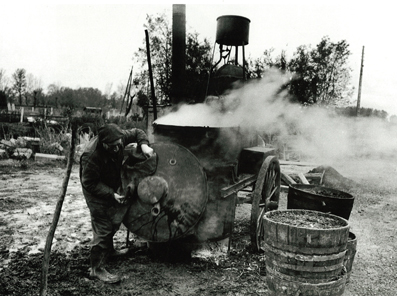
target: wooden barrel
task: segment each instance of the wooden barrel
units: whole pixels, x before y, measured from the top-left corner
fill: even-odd
[[[266,280],[268,288],[270,293],[269,296],[339,296],[344,294],[346,283],[346,277],[343,276],[331,281],[320,283],[313,283],[301,281],[297,281],[295,277],[290,277],[280,273],[271,271],[272,272],[267,271]]]
[[[324,295],[331,296],[338,296],[343,294],[347,278],[343,275],[344,262],[347,249],[347,244],[349,233],[348,221],[335,215],[309,210],[277,210],[268,212],[264,215],[263,222],[265,231],[264,236],[264,246],[266,261],[266,269],[267,273],[266,280],[271,295],[300,296],[320,296]]]
[[[347,246],[347,250],[345,258],[345,261],[344,266],[345,264],[347,274],[345,275],[347,276],[346,280],[347,284],[350,280],[350,278],[352,270],[353,263],[356,252],[357,243],[357,239],[355,234],[351,232],[349,232],[349,236]]]

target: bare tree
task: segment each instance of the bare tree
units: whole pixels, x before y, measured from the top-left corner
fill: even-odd
[[[54,106],[58,107],[59,102],[58,101],[59,97],[58,99],[57,93],[58,95],[61,89],[61,85],[58,81],[57,83],[53,83],[48,86],[47,91],[47,96],[45,101],[41,103],[44,105],[47,105],[48,100],[50,100],[53,102]]]
[[[107,85],[106,83],[105,91],[104,95],[105,95],[108,100],[109,100],[111,96],[111,92],[113,85],[113,83],[108,83]]]
[[[13,75],[12,75],[14,82],[12,88],[13,92],[15,97],[18,97],[19,101],[19,104],[22,105],[22,99],[26,91],[26,70],[24,69],[17,69]]]
[[[6,71],[4,69],[0,69],[0,91],[5,91],[7,87],[8,89],[9,80],[7,76],[6,75]]]
[[[49,85],[47,89],[48,91],[48,95],[51,95],[57,92],[61,89],[61,87],[60,83],[53,83]]]
[[[38,93],[42,93],[42,84],[41,79],[35,77],[33,74],[30,73],[26,75],[26,89],[25,96],[26,104],[28,104],[29,99],[31,99],[34,107],[36,107],[38,98],[37,97]]]
[[[9,87],[8,88],[9,80],[7,76],[6,77],[5,71],[4,69],[0,69],[0,109],[5,109],[7,106],[9,96],[10,98],[11,96],[11,91]]]

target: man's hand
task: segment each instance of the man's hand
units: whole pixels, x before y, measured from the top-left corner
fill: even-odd
[[[142,144],[141,147],[142,153],[146,156],[144,157],[150,158],[154,153],[153,149],[146,144]]]
[[[123,196],[116,193],[114,193],[114,197],[117,202],[121,204],[125,204],[127,201],[127,199]]]

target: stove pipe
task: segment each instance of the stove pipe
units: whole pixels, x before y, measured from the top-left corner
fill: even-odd
[[[184,97],[184,86],[186,68],[186,4],[173,4],[173,12],[172,35],[172,87],[171,100],[173,104],[177,104],[183,101]]]

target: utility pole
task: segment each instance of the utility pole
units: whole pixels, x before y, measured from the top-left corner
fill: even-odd
[[[360,110],[361,96],[362,78],[363,70],[364,52],[364,45],[362,48],[362,54],[361,63],[360,74],[359,83],[358,94],[357,105],[356,112],[356,116],[359,116]]]

